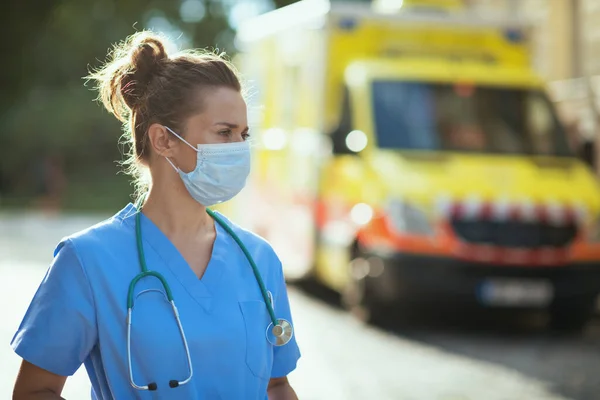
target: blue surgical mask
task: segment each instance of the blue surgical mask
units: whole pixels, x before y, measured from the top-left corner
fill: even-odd
[[[243,189],[250,171],[250,150],[248,142],[223,143],[215,144],[198,144],[196,148],[171,129],[165,126],[166,129],[197,152],[197,161],[195,169],[188,173],[183,172],[167,158],[167,160],[179,174],[191,196],[201,204],[207,207],[230,200]]]

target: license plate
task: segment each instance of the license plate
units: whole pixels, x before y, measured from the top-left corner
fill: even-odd
[[[554,294],[554,288],[551,282],[547,280],[495,278],[483,281],[479,286],[477,292],[477,296],[480,302],[486,306],[509,307],[544,307],[549,305],[553,298]]]

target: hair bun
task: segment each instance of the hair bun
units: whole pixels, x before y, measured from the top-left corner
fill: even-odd
[[[146,93],[149,85],[153,78],[159,74],[165,60],[169,58],[164,45],[159,37],[149,32],[141,32],[134,35],[130,38],[129,65],[129,72],[122,75],[120,84],[121,94],[128,107],[133,110]]]

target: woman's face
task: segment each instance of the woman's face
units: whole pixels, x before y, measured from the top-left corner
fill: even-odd
[[[248,128],[246,104],[241,94],[233,89],[225,88],[218,88],[204,94],[202,112],[191,117],[182,124],[183,132],[174,131],[180,135],[195,148],[199,144],[233,143],[243,141],[248,138]],[[178,167],[186,173],[192,171],[196,166],[197,152],[164,128],[161,136],[163,140],[151,138],[155,148],[159,154],[167,157]],[[164,145],[164,149],[156,148],[156,142]],[[152,136],[153,132],[148,132]]]

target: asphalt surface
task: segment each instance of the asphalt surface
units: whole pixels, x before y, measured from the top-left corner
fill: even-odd
[[[455,311],[417,313],[411,318],[390,315],[390,323],[382,327],[364,326],[354,320],[337,305],[336,297],[320,287],[290,287],[290,298],[295,321],[296,333],[303,355],[297,369],[289,378],[302,400],[338,399],[343,400],[386,399],[393,400],[553,400],[562,399],[587,400],[600,399],[600,322],[595,320],[581,336],[561,336],[552,334],[544,329],[543,316],[523,316]],[[38,214],[9,216],[0,214],[0,281],[5,284],[0,296],[0,399],[9,398],[20,360],[10,349],[9,342],[50,261],[53,248],[61,237],[100,220],[102,216],[45,217]],[[89,399],[89,381],[81,368],[67,383],[63,396],[69,399]]]
[[[441,306],[439,310],[423,309],[414,310],[409,316],[405,313],[389,314],[389,321],[376,327],[380,331],[417,344],[431,346],[442,351],[503,367],[527,377],[546,383],[551,393],[571,399],[582,400],[600,400],[600,315],[596,315],[582,333],[567,334],[554,332],[548,329],[547,316],[542,313],[521,313],[484,310],[464,310]],[[301,287],[302,292],[332,309],[341,309],[338,296],[321,287],[312,284]],[[515,393],[514,397],[508,396],[507,399],[525,399],[529,398]]]

